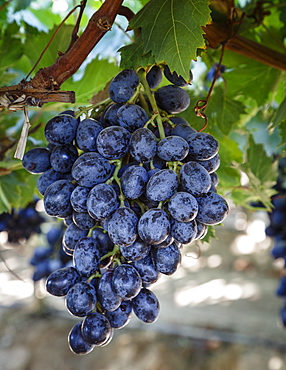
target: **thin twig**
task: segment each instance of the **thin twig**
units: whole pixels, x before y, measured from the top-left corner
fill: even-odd
[[[48,49],[52,42],[54,40],[60,29],[69,17],[80,5],[78,5],[72,9],[59,25],[52,36],[48,43],[40,55],[35,64],[24,80],[27,80],[28,78],[35,69],[39,63],[47,49]]]

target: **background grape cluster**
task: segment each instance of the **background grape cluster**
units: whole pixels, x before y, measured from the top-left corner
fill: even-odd
[[[96,346],[105,346],[112,338],[114,330],[124,327],[129,321],[132,311],[142,322],[153,323],[159,315],[159,301],[150,288],[162,275],[172,275],[180,265],[183,246],[204,237],[209,226],[221,223],[228,213],[228,203],[216,191],[218,180],[216,171],[220,164],[218,141],[208,133],[198,132],[186,121],[175,115],[185,110],[190,104],[189,96],[184,88],[188,83],[165,65],[162,71],[171,84],[157,88],[163,79],[161,66],[153,66],[148,72],[125,69],[113,78],[109,87],[110,103],[102,109],[92,111],[84,120],[72,111],[66,111],[49,120],[45,127],[45,136],[49,144],[44,148],[34,148],[25,153],[22,165],[31,173],[39,174],[38,189],[43,196],[45,210],[48,215],[63,219],[67,227],[62,238],[62,250],[72,258],[73,263],[58,269],[49,275],[46,284],[47,291],[55,296],[64,296],[67,309],[71,314],[82,319],[71,330],[68,337],[71,350],[77,354],[87,354]]]
[[[25,208],[19,209],[14,209],[9,213],[0,213],[0,232],[5,231],[7,234],[7,239],[9,243],[17,243],[28,240],[33,234],[40,234],[41,230],[40,226],[45,220],[40,213],[37,211],[36,206],[39,199],[35,199],[35,200],[29,203]]]

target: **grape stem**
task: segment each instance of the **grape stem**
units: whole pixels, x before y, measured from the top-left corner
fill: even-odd
[[[144,91],[151,105],[152,109],[152,116],[156,114],[156,119],[157,125],[159,132],[160,138],[161,140],[165,138],[165,133],[163,124],[154,95],[149,87],[148,83],[146,79],[146,71],[142,69],[138,72],[138,74],[139,78],[144,88]]]

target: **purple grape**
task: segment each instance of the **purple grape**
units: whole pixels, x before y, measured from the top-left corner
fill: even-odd
[[[88,152],[93,151],[91,152],[97,151],[96,143],[96,139],[99,133],[103,128],[100,124],[99,122],[94,119],[90,118],[86,118],[80,122],[77,128],[76,135],[76,139],[75,137],[77,147],[83,151]]]
[[[155,92],[155,98],[157,102],[158,107],[170,114],[176,114],[181,112],[187,109],[190,104],[190,99],[188,93],[180,87],[172,85],[168,85],[160,88]]]
[[[80,274],[85,277],[89,277],[98,270],[100,258],[100,253],[98,248],[98,244],[97,240],[91,237],[82,237],[77,243],[74,250],[73,257],[73,262],[75,267]]]
[[[64,218],[72,214],[72,207],[70,201],[71,194],[75,187],[70,181],[66,180],[58,180],[50,185],[46,190],[44,196],[44,205],[46,213],[50,216],[56,216],[54,217]]]
[[[119,208],[119,204],[116,193],[112,185],[104,183],[96,185],[91,189],[87,199],[87,209],[90,216],[97,220],[101,220],[109,216],[118,208]]]
[[[132,307],[135,314],[140,320],[146,323],[152,323],[156,321],[158,317],[160,309],[160,307],[159,302],[156,296],[153,292],[146,288],[142,288],[140,292],[136,297],[132,299]]]
[[[150,88],[153,89],[157,88],[160,84],[162,80],[162,71],[159,65],[153,65],[146,75],[146,79]]]
[[[69,347],[71,351],[75,354],[80,355],[84,355],[89,353],[94,349],[94,345],[92,345],[85,341],[82,335],[81,329],[82,323],[82,322],[75,324],[74,326],[69,333],[68,338]]]
[[[75,118],[68,114],[61,114],[54,117],[48,121],[45,127],[44,131],[46,139],[51,143],[57,145],[63,145],[71,143],[75,138],[78,122]]]
[[[66,301],[65,299],[67,309],[71,314],[78,317],[82,317],[86,316],[94,310],[96,306],[97,301],[96,292],[95,288],[90,284],[86,282],[82,281],[72,286],[69,290],[66,296]]]
[[[139,79],[137,75],[133,70],[129,69],[125,69],[120,72],[115,76],[111,82],[109,89],[110,98],[117,103],[125,103],[132,97],[136,90],[139,83]]]
[[[157,155],[164,160],[170,162],[177,161],[181,161],[187,156],[189,149],[189,148],[188,144],[186,140],[179,136],[167,136],[167,137],[163,139],[158,143],[157,150]]]
[[[120,126],[112,126],[104,129],[98,134],[96,142],[97,144],[97,149],[100,154],[105,158],[110,159],[121,159],[124,155],[128,153],[130,145],[130,134],[128,130]]]
[[[114,169],[106,158],[103,157],[99,154],[95,152],[90,152],[80,155],[74,163],[72,169],[72,175],[77,182],[80,186],[91,187],[104,182],[111,177],[112,173]]]
[[[70,288],[81,280],[80,274],[78,272],[74,267],[64,267],[55,271],[50,274],[46,281],[46,290],[51,294],[55,296],[65,296],[68,292]]]
[[[50,169],[51,167],[50,156],[51,154],[49,150],[45,148],[32,148],[24,154],[24,156],[22,162],[23,167],[29,172],[33,174],[37,174],[42,173]]]
[[[50,156],[51,164],[54,170],[61,173],[67,173],[71,171],[73,164],[78,157],[78,153],[77,149],[74,145],[70,144],[66,144],[66,145],[59,146],[55,146]]]
[[[157,208],[152,208],[143,214],[139,220],[138,225],[138,233],[140,238],[148,244],[154,245],[162,243],[167,237],[170,231],[170,225],[169,218],[166,212],[161,209]]]

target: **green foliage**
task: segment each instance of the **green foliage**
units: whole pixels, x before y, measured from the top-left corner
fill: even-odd
[[[65,90],[70,90],[75,91],[76,95],[76,103],[82,105],[87,104],[93,95],[104,88],[109,81],[119,72],[119,68],[115,64],[103,59],[101,60],[95,59],[90,63],[88,64],[85,70],[83,77],[77,81],[75,81],[71,78],[65,82],[61,87]]]
[[[207,24],[210,20],[210,11],[207,0],[193,1],[195,0],[183,0],[179,1],[171,0],[151,0],[146,5],[130,22],[130,28],[135,29],[141,27],[142,37],[143,44],[140,40],[138,45],[135,49],[129,48],[122,55],[122,66],[125,67],[125,57],[127,60],[127,65],[129,65],[131,57],[134,61],[133,69],[141,66],[145,66],[145,55],[151,53],[157,63],[167,63],[172,71],[175,71],[187,80],[189,79],[190,60],[197,58],[197,48],[204,48],[203,32],[201,26]],[[137,53],[135,57],[129,54]],[[139,59],[143,56],[143,60]]]
[[[9,212],[13,208],[22,208],[34,198],[35,194],[38,194],[36,187],[37,181],[38,176],[35,175],[31,176],[27,176],[27,171],[23,169],[14,171],[7,175],[1,176],[0,189],[0,213]]]
[[[263,145],[255,143],[251,134],[248,141],[248,147],[245,155],[244,162],[238,165],[239,169],[243,171],[247,175],[249,182],[246,188],[245,187],[246,192],[240,192],[248,195],[249,199],[260,200],[265,206],[270,211],[272,207],[269,197],[274,194],[275,194],[275,190],[272,189],[275,184],[278,177],[277,162],[273,162],[273,158],[267,156],[265,151]],[[246,194],[249,192],[253,193],[250,195]]]

